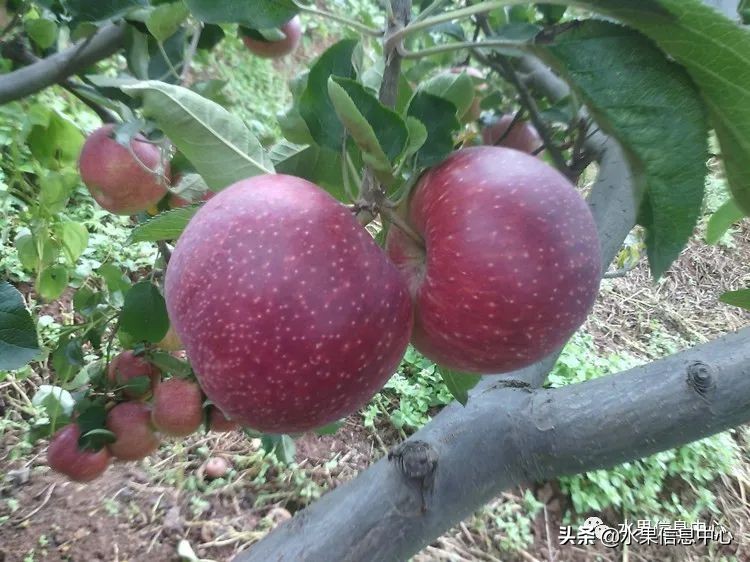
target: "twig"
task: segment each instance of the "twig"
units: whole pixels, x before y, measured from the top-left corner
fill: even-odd
[[[522,107],[514,114],[513,118],[510,123],[506,129],[494,144],[499,145],[505,140],[510,133],[514,126],[519,123],[525,111],[526,110]]]
[[[202,22],[199,22],[195,29],[183,61],[183,64],[180,76],[180,83],[184,85],[191,67],[192,61],[195,56],[203,27]]]
[[[402,48],[400,52],[403,59],[416,59],[452,51],[466,49],[477,49],[495,47],[503,47],[523,50],[526,43],[514,40],[490,39],[478,42],[474,41],[456,42],[452,42],[416,51],[409,51]]]
[[[294,4],[300,11],[337,22],[343,24],[369,36],[380,37],[383,35],[383,31],[368,26],[364,24],[330,12],[322,10],[309,6],[304,5],[295,0]]]
[[[44,497],[40,505],[35,508],[26,515],[15,521],[15,524],[18,525],[29,519],[45,507],[45,506],[49,501],[52,494],[57,484],[56,482],[52,482],[48,487]]]
[[[165,262],[165,267],[168,265],[171,257],[171,252],[164,240],[159,240],[157,243],[158,248]]]

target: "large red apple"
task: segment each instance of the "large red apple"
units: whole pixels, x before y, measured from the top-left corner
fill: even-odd
[[[109,465],[110,459],[109,451],[105,448],[95,451],[79,448],[80,429],[77,424],[72,423],[58,430],[52,438],[48,447],[47,460],[50,467],[56,471],[65,475],[73,481],[84,482],[90,481],[101,475]]]
[[[240,181],[217,194],[196,213],[178,241],[167,269],[165,293],[169,315],[209,399],[232,420],[260,431],[276,433],[302,432],[330,423],[355,411],[376,393],[395,370],[409,340],[412,313],[408,291],[403,278],[348,209],[317,186],[305,180],[287,175],[263,175]]]
[[[285,38],[277,41],[267,41],[251,37],[246,35],[242,37],[243,42],[248,49],[256,55],[265,58],[276,58],[285,56],[295,50],[299,43],[302,32],[300,21],[297,15],[280,27],[281,32],[285,35]]]
[[[595,299],[600,279],[600,251],[596,228],[586,202],[562,174],[538,159],[518,151],[497,147],[474,147],[455,152],[421,178],[410,198],[407,221],[424,239],[424,249],[396,228],[390,228],[386,250],[407,279],[415,301],[415,319],[412,341],[416,348],[433,361],[455,370],[480,373],[497,373],[517,369],[535,362],[560,346],[583,322]]]
[[[503,115],[485,127],[482,131],[482,135],[483,143],[487,145],[496,145],[504,147],[516,149],[530,154],[534,153],[543,146],[543,142],[536,129],[533,125],[525,121],[520,120],[513,124],[513,115]],[[508,128],[512,126],[508,132]]]
[[[167,192],[166,186],[161,182],[157,174],[148,170],[156,171],[160,169],[161,153],[158,147],[150,143],[141,135],[137,135],[131,142],[132,153],[126,148],[117,143],[113,136],[113,125],[108,124],[94,131],[87,139],[82,148],[79,160],[80,177],[98,204],[105,209],[116,214],[128,215],[143,211],[157,203]],[[169,178],[168,164],[162,174]]]

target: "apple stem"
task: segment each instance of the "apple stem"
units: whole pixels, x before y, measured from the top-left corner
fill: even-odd
[[[295,0],[294,3],[301,13],[302,12],[317,16],[323,18],[332,20],[352,28],[366,35],[374,37],[380,37],[383,35],[383,31],[366,25],[362,23],[352,20],[334,13],[329,12],[309,6],[304,5]]]
[[[382,217],[405,234],[423,249],[425,249],[425,242],[422,236],[421,236],[414,230],[407,223],[394,209],[384,206],[380,206],[379,211]]]

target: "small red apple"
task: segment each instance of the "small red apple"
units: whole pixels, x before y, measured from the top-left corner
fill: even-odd
[[[487,145],[495,145],[518,150],[531,154],[535,153],[544,144],[536,129],[533,125],[525,121],[518,121],[513,125],[513,115],[504,115],[484,128],[482,132],[483,143]],[[512,128],[508,131],[512,124]]]
[[[232,420],[228,419],[222,411],[214,406],[210,406],[208,413],[208,423],[210,431],[221,432],[228,432],[236,430],[240,427],[239,424]]]
[[[243,42],[248,49],[257,56],[265,58],[278,58],[287,55],[296,49],[300,41],[302,31],[299,17],[297,15],[280,27],[281,32],[285,35],[285,38],[277,41],[266,41],[247,36],[242,37]]]
[[[161,159],[161,153],[158,147],[150,143],[141,135],[137,135],[130,143],[133,154],[126,148],[117,143],[113,136],[114,125],[108,124],[94,131],[87,139],[82,148],[79,160],[80,177],[98,204],[105,209],[116,214],[130,215],[143,211],[156,204],[168,191],[156,174],[147,170],[159,170]],[[169,177],[169,168],[162,172],[164,176]]]
[[[108,445],[109,450],[114,457],[123,460],[138,460],[146,457],[158,448],[159,438],[154,432],[151,422],[151,407],[143,402],[128,401],[117,404],[107,413],[105,428],[115,434],[116,440]]]
[[[73,481],[82,482],[88,482],[103,474],[110,462],[110,452],[105,448],[95,451],[79,448],[80,428],[76,423],[71,423],[58,430],[51,439],[47,452],[47,460],[50,467],[56,471],[62,473]]]
[[[203,473],[207,479],[211,479],[222,478],[228,471],[230,466],[228,461],[225,458],[216,456],[217,457],[211,457],[204,462],[203,469]]]
[[[600,250],[596,227],[586,202],[563,175],[539,159],[515,150],[497,147],[473,147],[457,151],[425,174],[418,182],[408,203],[408,223],[425,239],[424,249],[395,227],[388,232],[387,251],[407,279],[414,297],[415,319],[412,341],[418,351],[438,363],[461,372],[500,373],[520,368],[539,360],[563,344],[585,319],[596,297],[600,276]]]
[[[131,399],[136,399],[143,398],[149,395],[153,386],[158,382],[161,372],[158,368],[143,357],[137,355],[131,350],[125,350],[113,358],[110,362],[108,372],[108,379],[111,385],[115,387],[119,387],[125,385],[137,377],[150,377],[151,383],[145,392],[140,393],[133,389],[127,389],[123,390],[123,395]]]
[[[263,175],[240,181],[218,193],[198,211],[180,237],[168,265],[165,288],[168,313],[193,365],[201,386],[211,402],[239,424],[269,433],[294,433],[313,429],[342,418],[358,409],[378,391],[395,370],[405,350],[411,329],[411,305],[405,281],[365,229],[356,221],[351,211],[317,186],[305,180],[287,175]]]
[[[171,378],[158,384],[154,392],[152,411],[152,421],[155,427],[162,433],[170,436],[181,437],[192,434],[199,429],[203,420],[203,397],[200,387],[194,382],[177,378]]]

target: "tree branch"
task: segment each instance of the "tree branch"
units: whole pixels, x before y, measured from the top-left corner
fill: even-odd
[[[32,94],[54,84],[61,82],[70,76],[81,72],[91,65],[113,54],[125,43],[126,24],[106,25],[93,36],[80,42],[65,50],[37,62],[4,75],[0,76],[0,105]]]
[[[425,496],[426,512],[422,513],[422,496],[394,464],[383,458],[355,479],[325,495],[238,558],[234,562],[279,560],[332,561],[406,560],[443,532],[511,485],[607,467],[674,447],[750,421],[750,328],[640,368],[557,389],[525,390],[498,385],[473,392],[466,407],[453,403],[408,441],[427,444],[438,458],[432,493]]]

